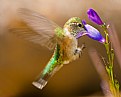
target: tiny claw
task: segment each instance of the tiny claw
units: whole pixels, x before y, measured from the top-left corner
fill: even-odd
[[[74,55],[78,55],[79,57],[79,59],[82,53],[82,49],[81,48],[77,48],[75,51]]]
[[[76,49],[74,55],[78,54],[80,59],[80,57],[81,57],[83,49],[86,48],[84,42],[81,47]]]
[[[85,43],[83,43],[80,49],[80,51],[79,58],[82,54],[82,51],[86,48]]]
[[[81,51],[86,48],[85,43],[83,43],[80,49],[81,49]]]
[[[74,55],[78,54],[82,51],[81,48],[77,48],[74,53]]]

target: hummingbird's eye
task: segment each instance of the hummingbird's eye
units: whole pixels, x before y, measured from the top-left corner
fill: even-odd
[[[82,27],[82,24],[78,24],[79,27]]]

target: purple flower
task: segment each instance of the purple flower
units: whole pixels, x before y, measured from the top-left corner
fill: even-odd
[[[90,38],[94,40],[101,42],[99,43],[104,43],[105,41],[105,39],[100,33],[97,29],[88,24],[86,24],[86,23],[83,19],[82,22],[83,26],[84,24],[84,29],[86,29],[78,33],[76,37],[77,39],[85,35],[86,35]]]
[[[99,25],[103,25],[104,24],[99,16],[96,12],[97,11],[92,10],[94,9],[90,9],[87,11],[88,17],[89,19]]]
[[[91,38],[91,39],[96,40],[102,43],[106,42],[105,41],[105,37],[104,39],[103,37],[97,29],[88,24],[86,24],[85,27],[87,31],[87,34],[86,35]]]

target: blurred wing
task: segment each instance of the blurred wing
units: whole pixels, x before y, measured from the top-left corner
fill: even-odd
[[[56,39],[58,38],[57,33],[55,30],[56,28],[63,29],[60,27],[55,23],[50,20],[49,20],[44,16],[38,13],[28,9],[22,8],[20,10],[19,8],[19,13],[24,22],[27,23],[28,28],[16,29],[16,32],[20,32],[21,34],[19,35],[23,35],[26,39],[31,41],[35,43],[37,43],[50,49],[53,49],[55,46],[57,41]]]
[[[23,27],[19,28],[14,28],[10,29],[10,32],[15,33],[17,35],[19,36],[17,37],[25,38],[23,39],[28,40],[33,43],[38,44],[47,48],[50,50],[51,50],[55,47],[56,43],[56,37],[50,37],[46,35],[41,36],[41,35],[35,32],[29,28],[27,27]]]

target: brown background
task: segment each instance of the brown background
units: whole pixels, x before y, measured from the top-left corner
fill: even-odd
[[[81,58],[65,66],[50,79],[48,84],[47,85],[43,90],[39,90],[32,86],[32,82],[41,71],[44,67],[50,58],[54,51],[50,51],[47,49],[38,45],[34,44],[31,43],[19,38],[15,35],[7,31],[7,29],[10,25],[14,24],[18,25],[20,23],[19,22],[16,10],[23,7],[38,11],[39,12],[57,23],[58,25],[63,26],[66,21],[71,17],[76,16],[80,17],[81,19],[85,19],[88,23],[93,25],[94,26],[99,29],[98,26],[97,26],[88,20],[86,12],[89,8],[94,8],[101,16],[103,20],[104,21],[112,23],[115,27],[115,28],[120,39],[121,35],[121,29],[120,31],[121,25],[121,1],[119,0],[0,0],[0,97],[53,97],[65,95],[72,96],[104,95],[103,94],[100,85],[100,78],[89,56],[88,51],[93,47],[97,49],[101,55],[105,56],[105,50],[102,44],[99,43],[86,37],[82,37],[79,41],[79,43],[80,47],[82,43],[86,43],[86,48]],[[121,82],[121,78],[120,69],[116,60],[115,71],[115,75],[119,81],[120,82]]]

